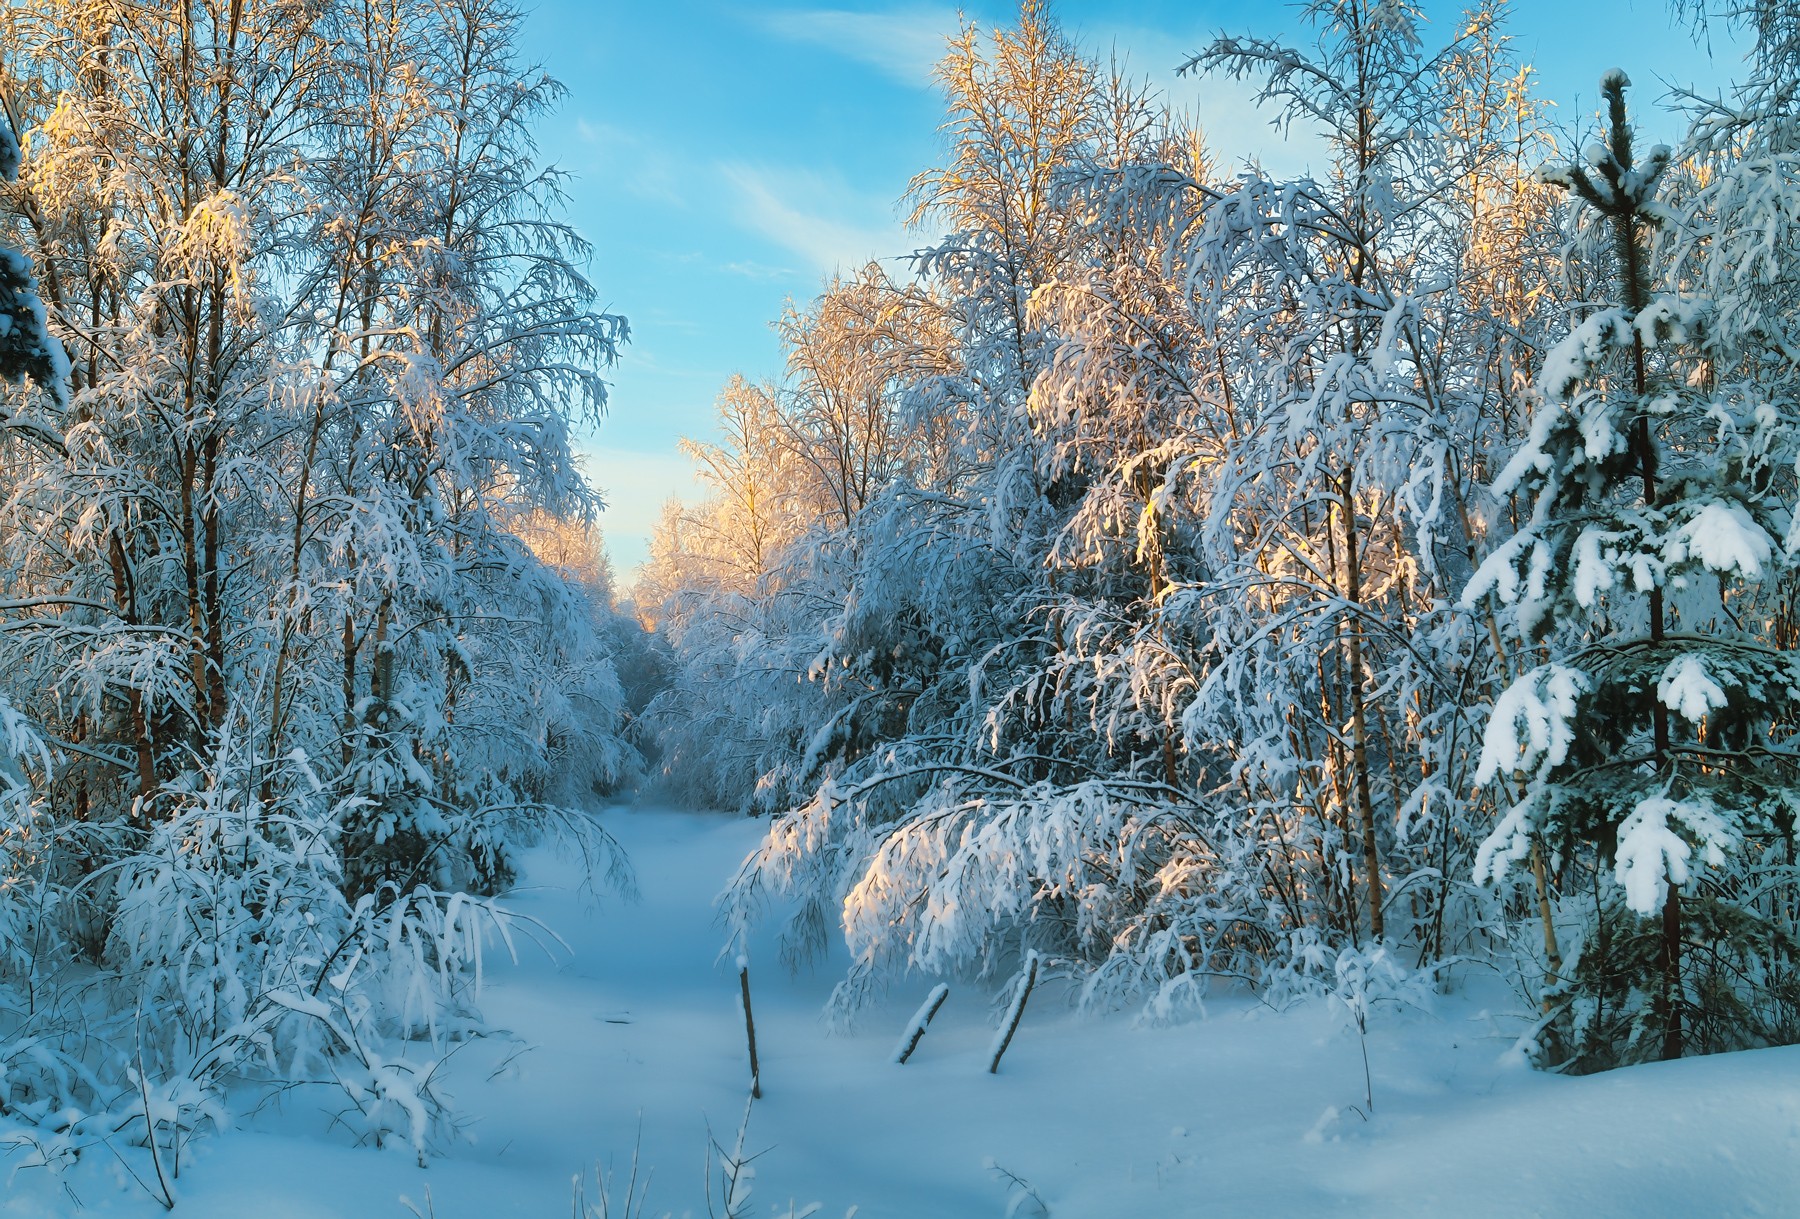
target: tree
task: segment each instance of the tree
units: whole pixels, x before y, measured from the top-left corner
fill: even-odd
[[[781,549],[793,539],[796,530],[793,503],[806,499],[804,489],[816,481],[805,471],[793,469],[784,435],[785,427],[774,386],[753,384],[735,375],[718,394],[716,409],[722,443],[681,442],[682,451],[695,461],[714,494],[703,510],[689,517],[689,528],[706,534],[722,568],[712,578],[723,587],[745,594],[754,591],[773,567]],[[674,577],[680,583],[690,583],[696,574]],[[698,549],[685,547],[687,554],[699,558]]]
[[[1203,535],[1209,577],[1181,593],[1170,613],[1207,621],[1213,642],[1187,722],[1191,742],[1234,741],[1216,765],[1232,779],[1220,797],[1251,801],[1243,821],[1268,823],[1293,895],[1321,903],[1333,935],[1388,937],[1390,859],[1429,820],[1444,829],[1458,817],[1460,706],[1484,657],[1450,604],[1444,553],[1472,552],[1467,481],[1482,459],[1478,426],[1496,388],[1450,355],[1459,335],[1482,330],[1465,295],[1471,250],[1465,182],[1485,171],[1490,127],[1501,117],[1489,99],[1469,100],[1469,81],[1490,67],[1498,48],[1481,46],[1495,15],[1473,14],[1442,49],[1426,49],[1422,15],[1411,5],[1322,0],[1305,8],[1317,43],[1297,48],[1259,38],[1221,38],[1187,66],[1261,79],[1261,97],[1281,106],[1281,121],[1318,129],[1334,154],[1329,178],[1278,182],[1253,172],[1207,207],[1183,239],[1207,283],[1208,326],[1218,339],[1233,439],[1221,456]],[[1409,930],[1435,943],[1443,891]]]
[[[66,400],[67,360],[61,346],[47,328],[45,310],[37,292],[29,261],[11,247],[0,246],[0,378],[16,384],[28,377],[61,405]],[[0,118],[0,182],[13,183],[17,178],[21,153],[14,132],[5,120]]]
[[[897,286],[877,263],[869,263],[849,279],[835,278],[803,314],[790,306],[777,326],[788,355],[789,384],[778,420],[787,450],[808,471],[803,481],[823,497],[840,528],[851,531],[858,516],[885,488],[915,472],[920,454],[914,451],[919,432],[901,417],[902,405],[914,385],[947,372],[948,333],[940,304],[922,286]],[[813,519],[827,516],[815,509]]]
[[[102,0],[30,0],[0,12],[0,93],[23,140],[10,234],[41,272],[45,322],[70,351],[67,404],[44,416],[9,408],[0,443],[10,481],[0,505],[0,603],[8,817],[32,817],[33,849],[0,856],[0,925],[36,918],[36,948],[0,961],[0,1046],[49,1044],[43,1071],[0,1074],[0,1108],[103,1113],[127,1070],[214,1096],[235,1073],[335,1074],[376,1128],[394,1106],[421,1117],[412,1134],[420,1150],[442,1105],[399,1044],[469,1028],[466,969],[518,841],[556,828],[592,848],[606,840],[568,806],[630,779],[639,761],[621,735],[626,703],[609,654],[619,640],[596,556],[535,554],[526,535],[587,530],[600,501],[575,466],[570,429],[604,410],[602,371],[628,335],[623,319],[596,311],[581,239],[561,220],[562,177],[537,163],[533,125],[561,96],[557,82],[518,62],[519,10],[497,0],[198,0],[156,7]],[[100,984],[50,1004],[70,961],[99,969]]]
[[[1218,183],[1195,134],[1118,74],[1086,63],[1036,5],[1023,6],[1018,29],[954,41],[943,69],[954,142],[945,167],[916,179],[952,230],[923,264],[952,319],[958,373],[928,384],[966,418],[954,481],[895,484],[864,511],[843,611],[829,615],[815,672],[859,696],[887,692],[888,718],[835,719],[814,743],[837,762],[774,826],[732,890],[740,914],[768,887],[801,899],[790,942],[803,949],[839,918],[856,960],[840,1008],[903,968],[1002,974],[1030,953],[1083,982],[1087,1002],[1139,1001],[1169,1016],[1219,975],[1273,990],[1307,985],[1362,936],[1413,940],[1429,969],[1474,903],[1446,865],[1466,830],[1473,733],[1463,696],[1480,687],[1493,654],[1448,591],[1474,555],[1480,523],[1465,509],[1489,443],[1472,421],[1499,413],[1490,379],[1458,357],[1502,324],[1469,303],[1472,178],[1493,177],[1504,107],[1491,91],[1465,98],[1501,47],[1473,17],[1442,53],[1427,52],[1410,8],[1317,4],[1315,49],[1224,39],[1203,60],[1263,77],[1292,120],[1324,124],[1336,155],[1331,176],[1280,183],[1254,170]]]
[[[1529,436],[1495,487],[1530,497],[1524,525],[1485,560],[1465,595],[1510,606],[1524,637],[1549,647],[1553,658],[1520,675],[1495,702],[1477,780],[1519,776],[1525,790],[1480,849],[1477,879],[1500,879],[1543,838],[1558,869],[1590,869],[1598,908],[1575,982],[1574,1053],[1586,1064],[1734,1047],[1778,1034],[1728,979],[1733,969],[1780,970],[1792,947],[1755,911],[1753,874],[1764,843],[1793,840],[1796,761],[1791,736],[1800,666],[1776,645],[1764,590],[1792,572],[1793,420],[1748,377],[1756,359],[1716,325],[1731,305],[1686,289],[1659,255],[1654,236],[1681,223],[1668,201],[1672,150],[1659,144],[1639,155],[1625,106],[1626,74],[1614,69],[1600,83],[1607,114],[1604,140],[1587,148],[1584,165],[1551,166],[1544,175],[1580,201],[1592,256],[1610,269],[1618,303],[1591,311],[1545,360]]]

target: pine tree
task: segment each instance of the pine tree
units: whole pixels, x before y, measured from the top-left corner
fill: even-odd
[[[67,362],[60,343],[48,332],[44,306],[37,294],[29,260],[18,251],[0,244],[0,379],[16,382],[28,377],[60,404],[66,397]],[[11,183],[17,179],[21,151],[10,125],[0,118],[0,181]]]
[[[1657,230],[1673,226],[1671,150],[1659,144],[1638,157],[1625,103],[1625,73],[1605,75],[1606,139],[1586,149],[1586,164],[1549,167],[1541,176],[1575,196],[1593,256],[1608,265],[1619,299],[1587,316],[1545,359],[1530,434],[1495,486],[1530,503],[1526,523],[1482,564],[1464,596],[1469,604],[1490,597],[1512,608],[1519,629],[1549,657],[1513,682],[1495,701],[1477,781],[1512,780],[1523,793],[1480,849],[1475,878],[1496,880],[1546,846],[1551,870],[1567,879],[1590,868],[1597,917],[1570,982],[1577,1065],[1736,1047],[1781,1035],[1752,1017],[1758,1002],[1730,974],[1755,987],[1788,952],[1777,928],[1758,916],[1743,869],[1793,833],[1796,758],[1790,734],[1800,705],[1800,662],[1772,646],[1763,592],[1793,570],[1800,534],[1791,530],[1791,411],[1731,379],[1737,354],[1714,341],[1716,302],[1688,293],[1657,265]]]

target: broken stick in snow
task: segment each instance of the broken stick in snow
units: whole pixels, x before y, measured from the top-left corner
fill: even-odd
[[[989,1073],[996,1073],[1002,1057],[1009,1045],[1018,1026],[1027,1000],[1035,984],[1038,970],[1038,955],[1034,949],[1027,952],[1023,978],[1010,1008],[1001,1033],[997,1036],[992,1052]]]
[[[761,1099],[760,1079],[748,976],[747,961],[741,956],[738,960],[743,1009],[745,1020],[752,1081],[752,1098]]]
[[[923,1037],[929,1024],[947,997],[950,988],[944,984],[938,984],[930,993],[924,1003],[915,1013],[892,1057],[892,1061],[899,1065],[905,1064]]]

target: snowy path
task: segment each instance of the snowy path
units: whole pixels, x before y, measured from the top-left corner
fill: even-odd
[[[998,1077],[984,1073],[991,1030],[986,999],[957,987],[909,1065],[895,1068],[887,1055],[928,983],[907,981],[856,1037],[825,1037],[817,1013],[836,973],[789,979],[763,944],[751,950],[765,1095],[752,1111],[749,1148],[762,1151],[751,1215],[786,1215],[790,1199],[836,1219],[856,1204],[859,1219],[1001,1217],[1010,1194],[989,1158],[1033,1184],[1057,1219],[1312,1215],[1800,1215],[1800,1049],[1756,1052],[1565,1081],[1499,1064],[1507,1041],[1468,999],[1429,1017],[1377,1013],[1370,1040],[1377,1112],[1369,1124],[1347,1109],[1363,1097],[1357,1039],[1321,1008],[1276,1015],[1239,1000],[1221,1002],[1208,1021],[1165,1030],[1077,1020],[1047,995],[1036,996]],[[303,1100],[202,1145],[180,1183],[182,1219],[404,1217],[403,1195],[441,1219],[569,1215],[571,1176],[601,1160],[624,1169],[635,1143],[651,1178],[648,1214],[707,1214],[701,1183],[707,1125],[728,1140],[742,1113],[747,1072],[734,973],[719,965],[711,899],[756,837],[759,825],[726,818],[615,810],[605,820],[633,856],[644,900],[593,907],[574,892],[575,869],[540,853],[510,905],[553,926],[569,945],[553,957],[528,949],[517,965],[491,961],[486,1013],[525,1045],[485,1041],[456,1056],[449,1077],[474,1139],[420,1171],[404,1152],[352,1148]],[[92,1215],[161,1215],[118,1170],[86,1165],[67,1181]],[[69,1193],[30,1170],[0,1196],[0,1215],[75,1214]]]

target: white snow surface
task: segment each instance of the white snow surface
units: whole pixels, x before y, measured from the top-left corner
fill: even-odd
[[[1367,1015],[1375,1113],[1365,1122],[1361,1049],[1341,1006],[1324,1001],[1276,1013],[1249,999],[1220,995],[1202,1022],[1158,1028],[1074,1017],[1050,983],[1039,985],[997,1077],[984,1070],[994,1014],[972,986],[957,985],[908,1066],[887,1060],[893,1038],[933,979],[903,980],[857,1035],[827,1037],[817,1014],[843,960],[796,979],[782,974],[765,939],[748,944],[764,1095],[752,1111],[747,1148],[762,1152],[748,1215],[777,1216],[818,1201],[818,1219],[916,1219],[1003,1216],[1018,1192],[989,1162],[1029,1183],[1057,1219],[1277,1215],[1646,1216],[1794,1214],[1800,1179],[1800,1047],[1748,1052],[1569,1079],[1529,1071],[1509,1049],[1523,1026],[1510,993],[1479,976],[1429,1013],[1377,1004]],[[647,1214],[706,1215],[700,1174],[707,1127],[729,1146],[743,1107],[748,1075],[735,965],[721,960],[710,900],[764,828],[760,821],[619,809],[602,816],[633,856],[644,898],[636,905],[580,898],[574,865],[534,852],[512,906],[556,928],[569,947],[492,966],[485,1002],[491,1020],[517,1037],[472,1043],[444,1068],[473,1137],[420,1170],[406,1151],[349,1146],[326,1092],[294,1093],[185,1153],[176,1219],[408,1217],[402,1197],[438,1219],[570,1215],[571,1178],[599,1162],[625,1174],[635,1144],[652,1176]],[[0,1216],[162,1216],[165,1212],[126,1177],[122,1164],[149,1171],[142,1150],[121,1145],[122,1161],[100,1148],[59,1178],[11,1160]]]

